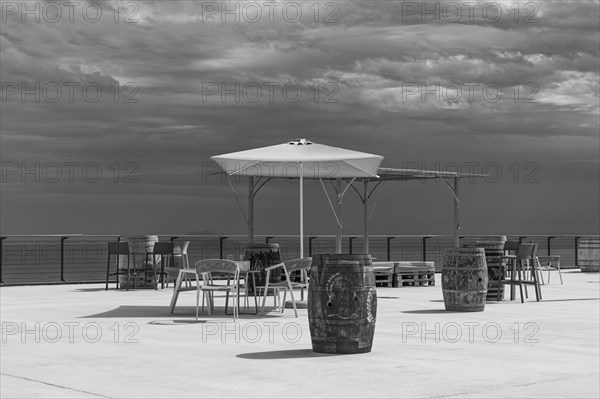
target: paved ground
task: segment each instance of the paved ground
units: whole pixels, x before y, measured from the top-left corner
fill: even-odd
[[[553,284],[543,286],[544,301],[487,303],[484,313],[456,313],[444,311],[440,284],[434,287],[378,288],[378,315],[372,353],[357,355],[323,355],[312,352],[306,310],[301,310],[299,319],[288,309],[285,314],[271,313],[265,317],[245,315],[235,324],[218,309],[217,315],[194,320],[194,293],[182,293],[175,315],[169,314],[170,290],[105,291],[97,285],[1,287],[2,348],[1,353],[1,396],[6,398],[135,397],[453,397],[600,397],[600,293],[599,274],[586,274],[574,270],[563,272],[564,286],[558,285],[553,272]]]

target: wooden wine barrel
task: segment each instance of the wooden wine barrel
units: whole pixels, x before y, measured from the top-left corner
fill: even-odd
[[[486,261],[488,269],[488,284],[487,301],[497,301],[498,297],[498,290],[500,290],[500,299],[504,299],[504,285],[499,285],[493,282],[503,279],[501,266],[507,262],[500,258],[504,253],[504,245],[507,239],[507,236],[467,236],[461,240],[461,246],[469,248],[484,248],[486,257]]]
[[[258,270],[262,272],[255,274],[255,281],[257,286],[264,286],[266,282],[266,273],[265,268],[281,262],[279,247],[279,243],[267,243],[263,244],[257,243],[251,243],[246,248],[244,260],[250,261],[250,270]],[[277,282],[281,281],[281,267],[271,271],[270,282]],[[249,290],[253,292],[252,280],[249,280]]]
[[[158,236],[154,235],[134,235],[130,236],[125,236],[121,238],[121,242],[129,242],[131,266],[130,264],[131,275],[129,280],[127,276],[127,255],[120,255],[119,264],[119,287],[123,289],[132,288],[155,288],[155,278],[151,261],[146,262],[146,252],[153,252],[154,243],[158,242]],[[146,274],[143,270],[147,270]]]
[[[310,271],[310,282],[308,292],[308,316],[313,352],[344,354],[365,353],[371,351],[375,328],[377,305],[377,299],[371,255],[334,254],[332,255],[314,255]]]
[[[579,237],[578,252],[578,263],[580,267],[582,272],[600,272],[600,241],[598,237]]]
[[[447,248],[445,252],[442,271],[442,288],[444,301],[446,310],[451,311],[475,312],[484,310],[488,285],[488,271],[484,249],[482,248]]]

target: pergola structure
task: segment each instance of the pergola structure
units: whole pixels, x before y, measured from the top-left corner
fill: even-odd
[[[398,168],[379,168],[377,173],[379,177],[361,178],[319,178],[337,222],[336,239],[336,252],[341,252],[342,244],[342,231],[341,214],[344,195],[351,188],[355,191],[363,204],[363,235],[365,252],[369,254],[369,201],[375,191],[383,182],[392,181],[405,181],[429,179],[436,179],[444,181],[451,191],[453,196],[454,210],[453,226],[454,246],[459,247],[460,213],[459,180],[466,178],[473,179],[488,176],[484,174],[462,173],[456,172]],[[265,177],[249,176],[248,197],[248,216],[244,211],[232,185],[229,183],[248,226],[248,237],[250,242],[254,242],[254,201],[257,194],[264,185],[276,177]],[[323,181],[329,182],[336,194],[333,203]],[[355,186],[362,181],[362,191]]]

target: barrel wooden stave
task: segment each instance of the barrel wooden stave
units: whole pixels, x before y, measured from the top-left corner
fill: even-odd
[[[484,249],[482,248],[448,248],[444,257],[442,272],[442,288],[444,301],[446,310],[451,311],[471,312],[484,311],[488,284],[488,272]]]
[[[579,238],[578,251],[578,262],[582,272],[600,272],[600,239],[597,237],[583,237]]]
[[[134,235],[130,236],[125,236],[121,238],[121,242],[128,242],[130,251],[130,270],[132,274],[129,280],[127,274],[127,255],[120,255],[119,264],[119,286],[122,288],[154,288],[156,275],[154,277],[152,261],[146,261],[146,256],[147,252],[152,252],[154,248],[154,243],[158,242],[158,236],[154,235]],[[158,255],[156,258],[157,262],[161,260]]]
[[[265,286],[266,282],[266,273],[265,268],[277,264],[281,262],[279,247],[279,243],[269,243],[263,244],[253,243],[247,245],[244,259],[251,262],[250,269],[253,270],[260,270],[260,272],[255,275],[256,286]],[[270,279],[270,283],[278,282],[281,281],[281,268],[278,268],[271,271]],[[252,280],[249,280],[249,289],[253,292]]]
[[[507,261],[500,258],[504,253],[504,245],[507,239],[507,236],[469,236],[461,240],[461,246],[469,248],[484,248],[488,270],[487,301],[497,301],[498,297],[498,289],[500,292],[499,296],[501,300],[504,298],[504,285],[499,285],[493,281],[503,280],[502,267]]]
[[[310,280],[308,296],[308,312],[313,351],[321,353],[336,353],[340,354],[363,353],[371,351],[376,319],[377,300],[374,275],[370,255],[351,255],[338,254],[334,255],[314,255],[310,273]]]

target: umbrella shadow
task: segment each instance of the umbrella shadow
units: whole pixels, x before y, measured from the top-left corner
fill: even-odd
[[[169,306],[137,306],[123,305],[114,309],[99,313],[85,316],[81,316],[81,318],[120,318],[143,317],[158,317],[162,316],[167,317],[172,317]],[[194,309],[193,313],[195,316],[195,306]]]
[[[289,350],[269,351],[261,352],[245,353],[236,355],[236,357],[244,359],[259,360],[289,359],[306,358],[331,357],[329,356],[345,356],[338,354],[326,354],[314,352],[312,349],[297,349],[293,350]]]

